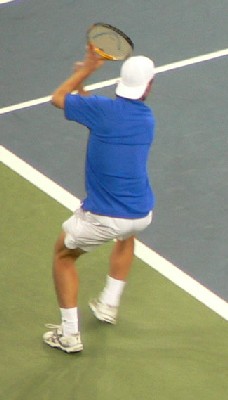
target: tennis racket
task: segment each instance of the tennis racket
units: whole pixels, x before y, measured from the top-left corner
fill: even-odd
[[[132,54],[134,47],[132,40],[123,32],[117,28],[111,25],[103,23],[95,23],[88,29],[87,34],[87,44],[93,46],[95,52],[105,59],[107,60],[114,61],[124,60],[128,58]]]

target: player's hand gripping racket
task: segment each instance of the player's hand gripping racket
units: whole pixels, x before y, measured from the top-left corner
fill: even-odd
[[[107,60],[114,61],[124,60],[128,58],[133,53],[134,45],[132,41],[127,35],[117,28],[108,24],[102,23],[95,23],[88,29],[87,34],[87,44],[92,45],[93,49],[96,53],[102,57]]]

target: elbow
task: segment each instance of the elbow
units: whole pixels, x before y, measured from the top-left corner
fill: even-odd
[[[50,99],[52,105],[58,108],[63,109],[64,109],[65,97],[65,95],[62,95],[58,93],[54,92],[51,97],[51,101]]]

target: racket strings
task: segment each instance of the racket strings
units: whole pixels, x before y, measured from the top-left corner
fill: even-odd
[[[88,33],[88,41],[95,47],[95,51],[99,54],[105,58],[112,60],[122,60],[130,56],[133,50],[133,44],[131,40],[125,34],[114,27],[110,27],[109,25],[105,24],[96,24],[92,27],[91,27]]]

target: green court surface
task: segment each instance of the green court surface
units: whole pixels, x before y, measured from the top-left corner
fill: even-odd
[[[139,260],[135,258],[133,270],[123,296],[118,324],[114,327],[101,324],[90,314],[87,304],[90,297],[97,294],[103,285],[107,269],[111,244],[105,245],[92,254],[83,256],[78,263],[81,282],[80,299],[81,329],[85,349],[82,354],[68,355],[58,350],[52,349],[41,342],[45,323],[59,323],[59,314],[52,285],[51,268],[52,247],[63,221],[70,212],[6,167],[1,166],[0,172],[1,180],[1,344],[0,379],[0,398],[4,400],[99,400],[141,399],[168,400],[226,400],[228,395],[228,337],[227,322],[208,309]]]

